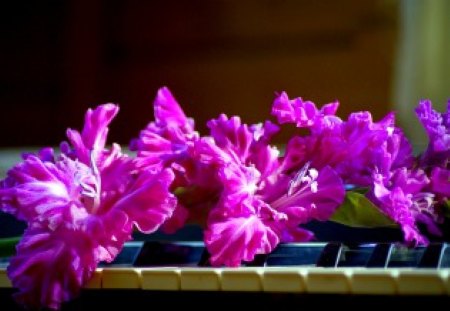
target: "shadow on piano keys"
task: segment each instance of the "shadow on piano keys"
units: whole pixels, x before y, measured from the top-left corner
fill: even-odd
[[[323,304],[337,304],[341,306],[362,307],[368,303],[382,307],[393,305],[404,307],[450,302],[450,245],[445,243],[433,243],[426,247],[407,248],[393,243],[364,244],[320,243],[281,244],[270,255],[260,256],[238,268],[214,268],[208,266],[208,255],[202,242],[128,242],[113,264],[105,264],[98,268],[93,278],[79,298],[65,305],[63,310],[90,310],[109,306],[132,309],[136,306],[155,308],[158,304],[195,307],[197,309],[210,309],[217,306],[234,307],[245,306],[264,310],[280,307],[316,307]],[[0,268],[0,301],[8,307],[2,310],[20,310],[11,299],[12,289],[5,272],[7,261]]]

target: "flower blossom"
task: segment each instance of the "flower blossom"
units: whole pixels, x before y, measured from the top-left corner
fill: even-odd
[[[141,133],[138,139],[133,141],[132,146],[137,152],[138,161],[145,167],[172,167],[175,173],[175,180],[170,189],[177,194],[178,203],[174,216],[163,228],[171,233],[188,221],[194,221],[206,226],[204,237],[206,246],[211,256],[209,262],[213,265],[237,266],[242,262],[251,261],[256,254],[270,253],[280,241],[305,241],[312,237],[311,233],[297,226],[312,219],[326,220],[343,199],[344,189],[341,181],[337,175],[328,168],[306,170],[304,176],[295,176],[295,173],[283,174],[280,170],[280,155],[278,149],[270,145],[271,138],[279,130],[276,125],[268,121],[260,124],[250,125],[242,124],[239,117],[228,117],[223,114],[207,123],[210,132],[208,136],[200,137],[167,88],[161,88],[158,93],[154,103],[155,121],[150,123]],[[164,119],[159,115],[160,110],[165,112]],[[292,193],[285,195],[291,186]],[[296,178],[295,186],[291,181]]]
[[[346,122],[335,115],[338,107],[338,101],[326,105],[319,110],[311,101],[304,101],[300,98],[290,100],[284,92],[275,99],[271,113],[276,116],[280,123],[294,123],[300,128],[305,128],[311,131],[309,135],[292,137],[288,142],[283,166],[285,171],[297,170],[308,162],[315,168],[320,168],[326,166],[332,167],[346,183],[360,186],[370,186],[372,179],[372,175],[375,170],[387,173],[392,166],[398,166],[412,161],[411,148],[399,129],[395,127],[393,114],[389,114],[379,122],[373,122],[371,114],[367,112],[358,112],[350,114]]]
[[[429,232],[435,235],[441,235],[441,232],[437,225],[441,221],[440,217],[435,209],[435,194],[428,191],[430,181],[423,170],[419,169],[415,170],[410,170],[404,167],[392,172],[390,178],[386,180],[381,174],[374,174],[374,184],[372,189],[368,196],[382,211],[400,225],[403,232],[405,241],[411,244],[427,244],[428,240],[419,230],[417,225],[421,223],[425,225]]]
[[[428,146],[421,158],[421,164],[427,166],[432,166],[444,168],[449,168],[450,150],[450,101],[448,102],[447,111],[446,113],[440,113],[433,109],[431,101],[427,100],[421,101],[416,109],[416,113],[428,136],[429,140]]]
[[[339,177],[330,169],[326,167],[319,171],[306,167],[302,174],[287,175],[280,172],[279,153],[277,149],[269,145],[270,138],[273,134],[275,127],[270,122],[257,126],[243,125],[238,117],[229,118],[222,114],[219,118],[208,122],[212,137],[204,138],[197,144],[203,157],[200,159],[209,165],[218,167],[218,175],[223,187],[218,204],[209,212],[205,234],[205,244],[211,256],[210,261],[212,265],[238,266],[243,262],[252,261],[257,254],[268,254],[281,242],[306,241],[312,237],[312,233],[298,226],[313,219],[327,220],[338,206],[342,203],[344,196],[344,187]]]
[[[23,161],[9,170],[7,177],[0,185],[0,206],[2,210],[10,213],[27,222],[28,226],[22,239],[17,248],[17,253],[11,260],[7,271],[14,287],[20,290],[14,295],[18,301],[31,308],[46,307],[58,310],[61,303],[74,297],[91,277],[100,261],[111,262],[121,250],[125,241],[131,240],[131,235],[134,225],[143,232],[149,233],[155,231],[174,211],[176,200],[168,189],[174,178],[173,172],[169,169],[153,172],[142,172],[138,170],[135,161],[121,153],[119,145],[114,145],[110,151],[105,148],[108,126],[118,111],[118,106],[107,104],[87,112],[83,131],[68,130],[68,137],[71,144],[62,143],[62,155],[55,157],[52,150],[47,148],[36,155],[25,155]]]

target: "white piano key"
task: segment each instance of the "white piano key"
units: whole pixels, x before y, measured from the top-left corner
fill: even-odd
[[[262,268],[252,267],[242,267],[240,268],[224,268],[221,272],[221,278],[222,290],[227,291],[262,291]]]
[[[152,290],[175,291],[180,290],[181,287],[180,282],[180,268],[167,268],[145,268],[141,269],[142,289],[147,290]]]
[[[275,292],[298,293],[302,293],[306,291],[306,283],[305,278],[306,270],[303,268],[293,268],[288,267],[284,268],[265,268],[263,275],[263,290],[267,292]]]
[[[450,268],[444,269],[441,273],[443,279],[446,287],[447,295],[450,295]]]
[[[104,269],[98,268],[94,273],[92,277],[84,287],[84,288],[89,289],[98,289],[102,288],[102,270]]]
[[[356,269],[352,271],[350,279],[351,289],[351,293],[356,294],[388,295],[394,295],[397,291],[396,280],[398,273],[394,271],[386,269]]]
[[[398,286],[398,291],[400,294],[417,295],[441,295],[446,293],[446,286],[445,281],[442,276],[440,272],[436,270],[423,269],[417,269],[415,270],[400,270],[397,280]]]
[[[180,272],[180,286],[181,290],[206,291],[216,291],[221,290],[220,269],[214,268],[209,268],[203,267],[201,268],[183,268]]]
[[[126,268],[104,268],[102,272],[102,288],[113,289],[141,289],[141,283],[140,270],[133,268],[134,269]]]
[[[0,288],[11,288],[12,286],[12,285],[7,275],[6,268],[7,267],[0,267]]]
[[[307,292],[314,293],[326,293],[341,294],[345,294],[350,292],[350,285],[349,270],[336,268],[337,269],[321,268],[311,268],[306,275],[306,286]]]

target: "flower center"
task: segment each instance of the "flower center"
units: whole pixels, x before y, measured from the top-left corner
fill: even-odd
[[[282,206],[288,206],[293,204],[306,192],[311,192],[316,193],[318,190],[318,182],[317,184],[318,171],[312,167],[310,170],[310,162],[307,162],[296,174],[292,180],[290,181],[287,193],[271,203],[271,206],[278,210]]]

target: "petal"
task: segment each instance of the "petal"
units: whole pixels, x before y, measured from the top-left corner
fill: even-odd
[[[439,195],[448,199],[450,198],[450,170],[446,169],[442,169],[438,167],[434,167],[431,173],[431,191]]]
[[[82,234],[78,235],[73,231],[62,228],[54,232],[36,226],[26,230],[22,240],[18,245],[16,256],[12,257],[7,270],[13,286],[20,290],[15,295],[16,300],[28,307],[37,309],[43,307],[58,309],[61,303],[77,296],[82,286],[88,281],[96,267],[97,263],[93,250],[93,246],[90,239]]]
[[[156,98],[154,102],[154,108],[155,118],[156,122],[162,126],[170,126],[187,128],[192,132],[194,128],[194,121],[186,116],[178,103],[170,91],[167,87],[163,87],[158,90]]]
[[[88,169],[82,164],[66,159],[72,165],[66,166],[67,170],[63,170],[59,165],[51,162],[43,162],[38,156],[30,155],[23,162],[18,164],[8,172],[8,178],[3,181],[0,185],[0,206],[2,210],[10,213],[22,220],[29,222],[41,219],[46,222],[51,222],[55,215],[60,214],[69,206],[72,199],[71,194],[76,186],[73,183],[74,170],[76,166],[81,169]]]
[[[242,261],[252,261],[256,254],[266,254],[272,251],[279,242],[279,237],[271,228],[263,223],[256,215],[231,217],[224,216],[222,211],[216,210],[211,213],[207,230],[205,232],[205,244],[211,256],[210,263],[214,266],[224,265],[232,267],[239,266]]]
[[[175,196],[169,192],[169,188],[174,178],[174,174],[169,168],[159,173],[155,174],[151,172],[143,172],[133,186],[111,209],[120,210],[127,214],[131,222],[135,224],[140,231],[147,233],[155,232],[172,214],[177,204]]]
[[[85,115],[85,121],[83,129],[81,133],[75,130],[69,129],[67,131],[67,136],[74,149],[68,155],[78,159],[86,165],[90,165],[91,152],[94,152],[94,159],[97,159],[104,150],[107,136],[109,129],[108,127],[112,120],[117,114],[119,110],[118,106],[111,104],[106,104],[98,106],[95,110],[90,109],[89,108]]]

